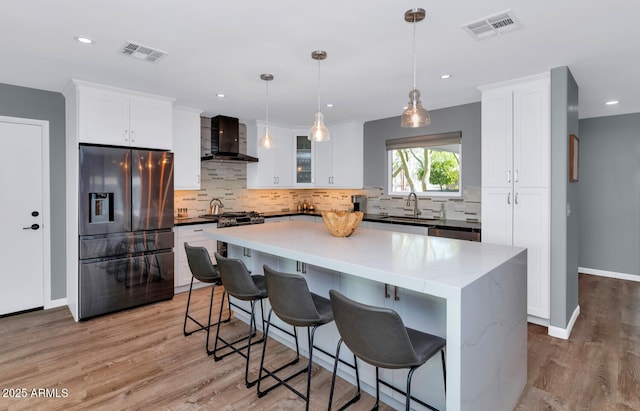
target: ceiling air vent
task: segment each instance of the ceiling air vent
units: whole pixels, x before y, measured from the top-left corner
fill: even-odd
[[[120,51],[123,55],[132,57],[141,60],[143,60],[155,63],[160,59],[169,53],[131,42],[126,42]]]
[[[464,30],[477,40],[480,40],[507,32],[513,31],[522,28],[522,24],[520,22],[510,9],[502,12],[489,16],[479,20],[468,23],[462,26]]]

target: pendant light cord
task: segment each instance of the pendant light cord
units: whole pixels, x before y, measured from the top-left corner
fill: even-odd
[[[413,24],[412,22],[413,28],[412,50],[413,58],[413,88],[415,91],[416,87],[416,43],[415,39],[416,35],[416,18],[414,14],[413,19]]]
[[[268,88],[269,81],[265,81],[266,87],[266,118],[267,128],[269,125],[269,86]]]
[[[320,59],[318,59],[318,83],[317,87],[318,101],[317,105],[318,107],[318,112],[320,112],[320,80],[321,82],[320,73]]]

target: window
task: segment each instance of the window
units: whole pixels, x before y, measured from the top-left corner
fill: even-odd
[[[388,154],[388,194],[406,194],[412,191],[419,195],[428,196],[461,196],[461,132],[446,133],[386,140],[385,144]]]

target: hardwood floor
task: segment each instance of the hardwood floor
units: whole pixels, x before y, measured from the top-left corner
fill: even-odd
[[[304,402],[288,390],[279,388],[260,399],[243,384],[243,359],[235,354],[217,363],[204,352],[205,334],[200,332],[186,338],[181,333],[187,294],[175,295],[173,300],[78,323],[74,322],[66,307],[0,318],[0,387],[3,391],[0,397],[0,410],[23,410],[127,409],[180,410],[210,409],[215,410],[286,410],[303,409]],[[581,314],[568,341],[549,337],[541,326],[529,325],[528,356],[528,380],[516,410],[640,410],[640,283],[580,275],[580,296]],[[326,410],[331,375],[327,370],[314,366],[311,410]],[[291,356],[291,350],[270,341],[269,350],[272,361],[283,361]],[[196,315],[204,316],[207,308],[208,289],[195,291],[194,299],[198,304]],[[337,387],[338,405],[353,394],[354,388],[344,382]],[[367,394],[349,410],[369,410],[375,400]],[[247,332],[245,323],[235,322],[222,328],[229,334]],[[5,394],[15,394],[15,389],[26,389],[27,398],[8,398]],[[250,366],[254,377],[258,369],[260,345]],[[302,389],[305,380],[302,375],[295,380]]]
[[[568,341],[547,336],[545,327],[528,324],[528,381],[518,403],[517,410],[640,410],[640,283],[579,274],[579,301],[581,312]]]

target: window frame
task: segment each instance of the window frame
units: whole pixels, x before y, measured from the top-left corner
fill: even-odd
[[[387,180],[385,190],[386,194],[390,196],[406,196],[410,192],[402,191],[393,191],[393,154],[394,150],[405,148],[424,148],[455,144],[460,144],[459,158],[460,158],[458,187],[458,191],[438,191],[416,192],[417,196],[422,198],[435,197],[445,197],[460,198],[463,196],[462,187],[462,172],[463,166],[462,162],[463,154],[463,143],[461,130],[456,132],[442,133],[392,139],[385,140],[385,149],[387,152],[386,171]]]

